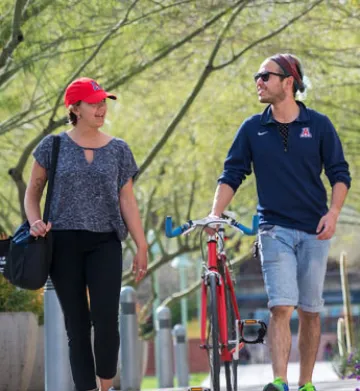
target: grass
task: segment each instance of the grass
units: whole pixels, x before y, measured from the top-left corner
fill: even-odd
[[[142,382],[141,387],[142,390],[151,389],[156,389],[158,388],[158,384],[157,379],[155,376],[147,376],[145,377],[144,377]],[[209,373],[191,373],[190,376],[189,382],[189,386],[200,386],[203,381],[207,378],[208,374]],[[174,382],[174,387],[178,387],[177,386],[176,378]]]

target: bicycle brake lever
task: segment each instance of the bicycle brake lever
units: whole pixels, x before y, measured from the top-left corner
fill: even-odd
[[[226,211],[223,212],[221,216],[222,218],[227,219],[236,220],[236,216],[237,217],[235,212],[226,210]]]

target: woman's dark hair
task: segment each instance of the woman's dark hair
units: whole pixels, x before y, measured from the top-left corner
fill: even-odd
[[[69,107],[68,118],[69,124],[73,125],[74,127],[77,124],[78,118],[74,112],[73,113],[72,108],[75,106],[79,106],[81,102],[82,101],[79,101]]]

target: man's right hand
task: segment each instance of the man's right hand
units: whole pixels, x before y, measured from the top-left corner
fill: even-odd
[[[41,236],[43,237],[50,231],[51,227],[51,223],[49,222],[46,224],[41,220],[40,219],[35,221],[30,225],[30,234],[35,237]]]
[[[213,236],[218,230],[219,226],[217,224],[216,228],[213,228],[209,226],[205,227],[205,229],[204,229],[207,234]],[[214,214],[210,213],[208,216],[208,219],[211,220],[219,219],[220,217]]]

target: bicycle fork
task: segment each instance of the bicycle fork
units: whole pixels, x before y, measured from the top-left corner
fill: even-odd
[[[207,289],[209,277],[212,273],[216,275],[217,287],[217,293],[216,297],[217,303],[217,307],[219,326],[219,346],[221,359],[224,361],[228,361],[230,358],[230,352],[228,349],[228,329],[226,307],[225,289],[225,285],[221,275],[216,270],[211,270],[205,274],[204,278],[204,282],[202,286],[202,290],[201,294],[202,298],[201,315],[201,343],[200,347],[204,349],[212,348],[207,345],[206,336],[207,305]]]
[[[207,297],[207,288],[209,284],[209,277],[211,274],[215,274],[218,288],[223,286],[221,276],[217,271],[212,270],[205,273],[203,277],[203,283],[201,287],[201,343],[200,347],[206,349],[208,348],[206,338],[206,332],[207,310],[207,306],[208,302]],[[217,305],[219,317],[222,315],[219,312],[219,296],[217,295]],[[218,294],[220,289],[217,289]],[[220,339],[221,341],[221,336]]]

